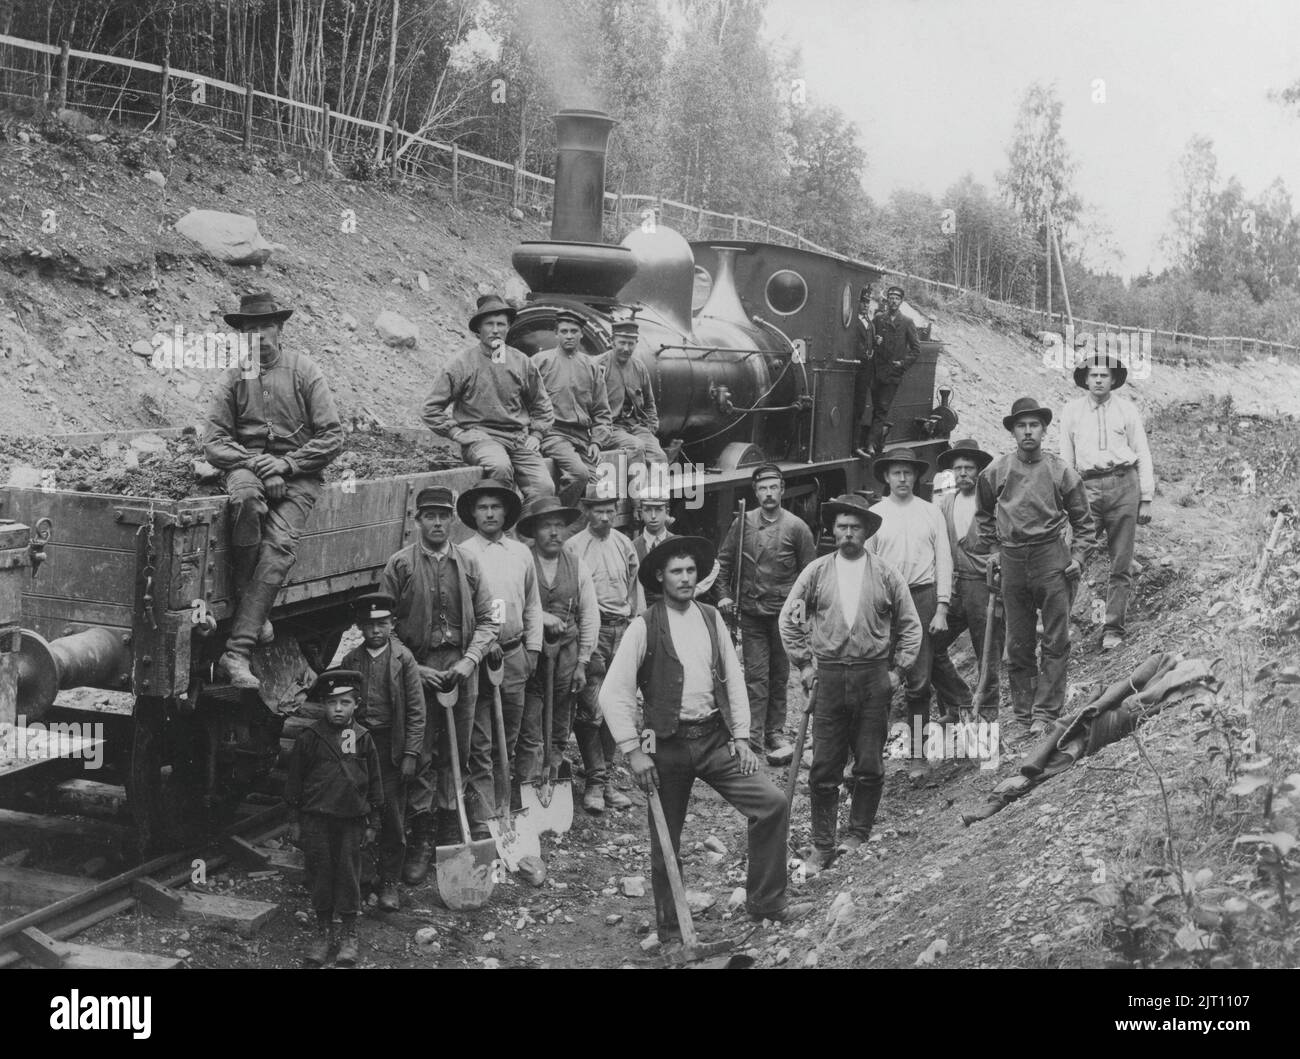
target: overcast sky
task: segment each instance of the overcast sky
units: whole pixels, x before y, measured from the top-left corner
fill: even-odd
[[[966,171],[991,188],[996,171],[1004,167],[1020,98],[1031,81],[1055,82],[1064,105],[1063,132],[1078,166],[1075,184],[1094,217],[1110,228],[1123,261],[1098,259],[1128,276],[1165,264],[1157,242],[1168,226],[1175,164],[1192,134],[1208,135],[1214,142],[1221,176],[1235,175],[1252,198],[1280,175],[1300,208],[1300,117],[1267,97],[1300,77],[1300,0],[897,0],[769,0],[767,24],[772,37],[801,48],[809,101],[833,102],[858,124],[868,156],[864,187],[878,201],[898,187],[940,194]],[[1092,102],[1093,81],[1105,81],[1105,103]]]

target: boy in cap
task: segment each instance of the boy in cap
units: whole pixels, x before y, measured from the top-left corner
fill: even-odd
[[[541,440],[553,429],[555,418],[550,397],[534,362],[520,350],[506,344],[505,339],[516,311],[497,295],[483,295],[469,321],[469,330],[477,335],[479,341],[443,366],[423,407],[422,419],[433,431],[461,445],[463,459],[470,465],[483,466],[488,476],[520,488],[526,499],[536,495],[554,495],[554,487],[541,455]]]
[[[874,454],[879,451],[884,441],[887,416],[903,377],[920,355],[919,339],[915,325],[910,317],[900,311],[905,294],[901,287],[891,285],[886,292],[886,306],[875,314],[873,321],[875,353],[872,359],[871,400],[871,417],[866,448]]]
[[[785,765],[793,755],[793,747],[785,733],[789,663],[781,638],[778,614],[799,574],[816,556],[816,545],[808,525],[780,504],[784,491],[784,476],[776,464],[764,464],[754,470],[750,481],[759,506],[745,513],[743,555],[738,554],[740,519],[734,520],[724,540],[718,562],[719,610],[729,617],[738,608],[751,721],[750,744],[756,755],[766,752],[769,765]],[[734,597],[737,566],[740,572],[738,601]]]
[[[323,486],[323,471],[343,450],[343,429],[328,385],[318,366],[306,355],[280,349],[281,330],[294,310],[279,308],[270,293],[262,292],[241,297],[240,311],[224,316],[229,325],[258,338],[256,375],[236,364],[225,371],[212,397],[203,438],[205,459],[224,473],[231,518],[232,595],[237,602],[229,639],[218,664],[234,687],[256,689],[261,685],[249,668],[253,648],[275,640],[269,617],[276,598],[295,562],[300,537]]]
[[[455,718],[458,747],[451,748],[442,710],[428,710],[421,756],[414,781],[407,786],[407,812],[411,835],[403,871],[403,881],[414,886],[424,881],[435,845],[459,842],[456,801],[463,797],[473,839],[487,838],[495,801],[490,779],[486,785],[456,792],[449,754],[458,753],[463,777],[469,775],[471,754],[490,763],[492,740],[489,718],[476,716],[477,666],[497,636],[499,621],[477,557],[450,542],[449,532],[454,519],[455,494],[446,487],[428,487],[416,494],[418,540],[391,556],[380,578],[383,591],[396,599],[395,628],[398,639],[415,655],[425,687],[434,692],[458,689]]]
[[[362,678],[356,671],[333,669],[320,674],[311,695],[324,704],[324,715],[299,734],[290,756],[284,796],[287,804],[296,811],[295,836],[301,841],[316,919],[316,936],[304,959],[315,967],[324,964],[336,940],[332,917],[340,915],[342,940],[337,957],[338,964],[350,967],[357,959],[356,921],[360,908],[361,849],[376,839],[384,797],[378,753],[370,734],[352,722]]]
[[[625,451],[633,462],[668,463],[667,457],[657,438],[659,420],[651,378],[645,364],[634,354],[640,330],[634,319],[619,319],[612,324],[612,349],[601,357],[600,362],[612,417],[610,444]]]
[[[409,649],[393,636],[396,599],[386,593],[370,593],[353,600],[353,613],[363,643],[344,655],[342,668],[360,673],[361,685],[356,722],[369,732],[378,752],[384,793],[384,808],[379,839],[380,870],[378,907],[386,912],[399,909],[398,882],[405,855],[406,784],[415,777],[424,743],[427,710],[418,663]]]
[[[1001,571],[1006,624],[1008,670],[1014,719],[1021,727],[1016,734],[1041,735],[1058,718],[1063,707],[1070,647],[1069,616],[1075,590],[1095,532],[1086,491],[1080,475],[1057,455],[1042,451],[1042,442],[1053,413],[1028,396],[1017,399],[1003,422],[1017,444],[1015,450],[994,460],[981,474],[977,484],[977,521],[981,545]],[[1041,673],[1037,661],[1037,617],[1041,613],[1043,628]],[[1067,525],[1073,535],[1068,548],[1064,538]]]
[[[1124,385],[1129,372],[1118,356],[1096,353],[1081,358],[1073,373],[1075,384],[1089,393],[1066,404],[1061,417],[1061,458],[1083,477],[1098,538],[1104,529],[1111,566],[1102,643],[1103,650],[1115,649],[1123,642],[1126,612],[1130,594],[1136,526],[1149,524],[1154,488],[1153,463],[1140,412],[1132,402],[1112,393]]]
[[[564,504],[570,505],[583,495],[599,458],[601,448],[610,443],[611,415],[604,377],[595,358],[589,357],[581,348],[583,318],[576,312],[562,307],[556,313],[557,346],[534,355],[533,360],[550,395],[555,415],[554,426],[542,437],[540,454],[554,460],[560,475],[560,497]]]

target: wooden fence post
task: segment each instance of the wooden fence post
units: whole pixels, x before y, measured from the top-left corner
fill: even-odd
[[[518,208],[519,193],[521,182],[521,171],[518,161],[512,167],[512,177],[511,202],[512,208]]]
[[[161,68],[161,78],[158,121],[160,134],[166,135],[168,131],[169,117],[170,75],[170,68],[168,63],[164,61]]]
[[[64,40],[61,47],[58,90],[58,109],[66,108],[68,87],[70,56],[70,43]]]
[[[389,137],[390,135],[390,175],[392,179],[397,180],[399,171],[398,146],[398,140],[399,126],[395,119],[390,122]]]
[[[330,148],[330,122],[331,108],[327,101],[323,101],[321,106],[322,122],[322,161],[328,167],[332,162]]]
[[[251,149],[252,145],[253,111],[253,85],[251,80],[246,82],[243,112],[243,146],[246,151]]]
[[[452,192],[453,202],[459,202],[459,150],[458,145],[453,144],[452,149]]]

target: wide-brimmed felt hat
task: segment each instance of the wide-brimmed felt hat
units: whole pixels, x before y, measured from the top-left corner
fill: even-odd
[[[362,595],[352,600],[353,616],[355,621],[370,620],[377,620],[393,616],[397,605],[396,599],[388,593],[375,592]]]
[[[663,589],[656,575],[664,567],[670,556],[686,551],[695,559],[698,579],[702,579],[712,570],[716,557],[716,550],[713,544],[705,538],[689,536],[677,536],[660,543],[646,555],[638,570],[638,577],[644,589],[648,592],[658,594]]]
[[[868,539],[878,531],[882,523],[881,517],[870,509],[870,504],[866,499],[855,494],[843,494],[821,505],[820,513],[823,524],[832,523],[835,517],[841,514],[850,514],[860,516],[864,521]]]
[[[249,322],[285,322],[293,315],[293,309],[280,309],[270,292],[263,291],[241,296],[239,312],[224,314],[224,319],[230,327],[239,328]]]
[[[416,504],[416,514],[427,508],[442,508],[450,511],[455,509],[456,496],[454,490],[447,487],[426,487],[417,493]]]
[[[964,439],[957,442],[949,449],[937,456],[936,463],[940,470],[949,470],[955,459],[962,456],[970,458],[976,463],[978,470],[982,470],[994,459],[993,455],[979,448],[977,442],[973,439]]]
[[[1128,372],[1127,368],[1117,354],[1106,352],[1096,351],[1082,355],[1076,362],[1073,375],[1076,386],[1088,389],[1087,376],[1090,368],[1094,366],[1104,366],[1110,369],[1112,377],[1112,390],[1122,387],[1126,380]]]
[[[1052,421],[1052,410],[1042,406],[1036,399],[1030,397],[1020,397],[1012,405],[1011,414],[1003,418],[1004,428],[1009,431],[1013,429],[1015,421],[1022,417],[1031,416],[1041,419],[1045,427]]]
[[[363,687],[363,676],[359,671],[339,668],[321,672],[313,686],[309,697],[317,701],[321,701],[349,691],[357,692]]]
[[[555,496],[540,496],[532,499],[523,508],[523,512],[516,525],[518,535],[529,537],[535,537],[534,530],[538,521],[547,516],[560,516],[564,521],[566,526],[571,524],[582,516],[580,509],[566,506]]]
[[[468,325],[470,331],[477,333],[481,319],[486,316],[505,313],[512,324],[518,312],[497,294],[488,294],[478,297],[475,313],[470,317]]]
[[[475,504],[480,497],[495,496],[502,500],[506,511],[504,528],[505,532],[514,526],[520,516],[522,508],[522,500],[514,489],[499,480],[489,478],[482,480],[460,494],[456,502],[457,515],[464,524],[472,529],[478,528],[473,514]]]
[[[929,469],[929,463],[915,456],[911,449],[898,447],[886,451],[874,461],[872,468],[873,475],[881,484],[886,484],[886,474],[890,465],[902,463],[913,467],[918,483]]]

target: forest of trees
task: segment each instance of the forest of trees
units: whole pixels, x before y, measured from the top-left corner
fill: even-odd
[[[1134,326],[1300,342],[1300,219],[1280,178],[1255,197],[1219,168],[1212,142],[1195,136],[1178,163],[1167,245],[1170,267],[1129,281],[1089,267],[1105,236],[1072,186],[1074,166],[1062,130],[1062,105],[1053,86],[1028,85],[1008,137],[1006,166],[990,188],[967,174],[939,196],[904,190],[873,204],[861,188],[871,157],[863,133],[841,111],[804,89],[798,54],[773,41],[764,29],[765,0],[41,0],[10,0],[0,15],[0,33],[186,69],[387,123],[546,174],[552,170],[551,114],[562,107],[598,107],[622,122],[610,148],[608,186],[615,191],[661,195],[716,211],[764,219],[838,251],[1021,304],[1044,304],[1048,216],[1058,231],[1074,315]],[[1300,111],[1300,85],[1281,86],[1271,104]]]

